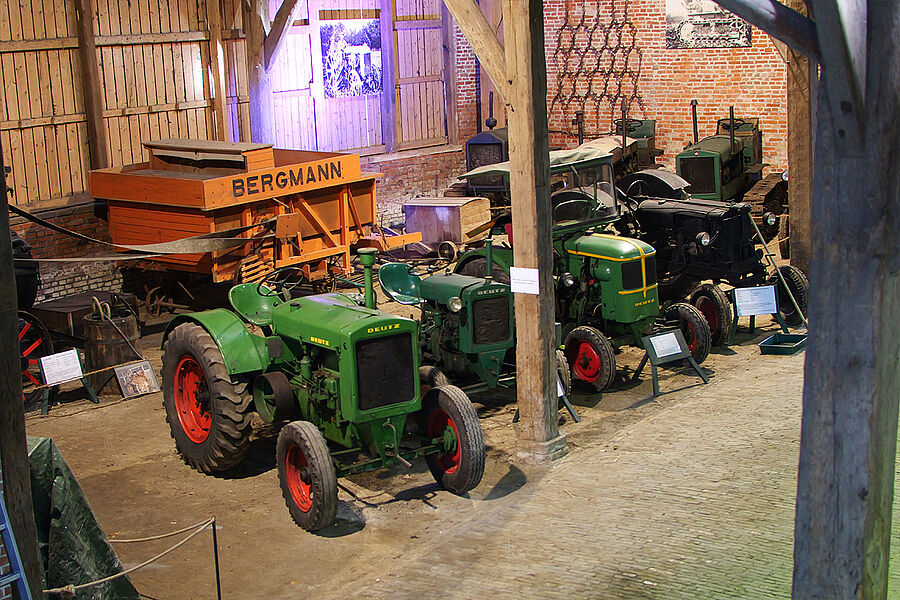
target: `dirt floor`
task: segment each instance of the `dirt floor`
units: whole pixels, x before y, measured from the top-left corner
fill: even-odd
[[[338,522],[315,535],[303,531],[293,524],[281,496],[274,461],[275,432],[260,428],[246,461],[236,469],[221,476],[202,475],[187,467],[176,454],[163,411],[161,393],[127,400],[107,398],[96,407],[72,391],[45,417],[32,413],[27,418],[28,435],[52,438],[75,473],[108,537],[133,538],[168,532],[216,516],[222,584],[225,598],[295,598],[328,595],[339,581],[342,585],[392,572],[401,557],[414,556],[462,514],[485,510],[500,499],[525,502],[551,467],[530,465],[515,459],[514,391],[474,395],[489,451],[483,482],[464,498],[439,490],[422,460],[410,470],[403,467],[340,479]],[[663,397],[651,399],[649,367],[639,382],[626,382],[621,375],[613,389],[601,395],[572,394],[581,422],[577,424],[563,411],[559,414],[571,453],[556,464],[579,460],[579,448],[594,447],[695,393],[703,383],[688,370],[660,369]],[[133,575],[132,580],[142,594],[157,599],[215,598],[215,578],[211,535],[202,534],[174,553]],[[724,372],[752,371],[750,357],[760,355],[756,344],[763,334],[749,335],[745,321],[733,347],[715,349],[703,366],[714,382]],[[173,540],[119,546],[115,548],[126,567],[136,564],[170,546]],[[147,328],[141,345],[159,374],[161,324]],[[643,353],[627,349],[617,356],[618,366],[634,369]],[[782,375],[796,390],[798,373],[802,378],[802,359]],[[766,333],[774,333],[775,325],[764,319],[760,324]],[[343,588],[350,598],[356,594]]]

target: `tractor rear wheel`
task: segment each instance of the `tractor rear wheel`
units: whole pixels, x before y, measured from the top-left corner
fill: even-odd
[[[423,396],[432,388],[451,384],[449,380],[446,376],[438,367],[431,365],[424,365],[419,367],[420,394]]]
[[[690,296],[690,304],[696,307],[701,312],[709,327],[711,335],[711,345],[716,346],[724,343],[727,338],[733,323],[733,309],[728,298],[718,285],[705,283],[695,289]]]
[[[212,337],[201,327],[194,323],[181,323],[170,333],[163,347],[162,372],[164,384],[164,406],[171,433],[179,453],[187,464],[201,472],[208,473],[227,470],[242,460],[248,448],[249,442],[252,395],[246,382],[234,383],[228,375],[221,352]]]
[[[479,257],[466,262],[457,272],[461,274],[476,277],[484,277],[486,272],[486,259]],[[501,283],[510,284],[509,274],[502,269],[499,265],[493,263],[492,270],[492,276],[495,281]]]
[[[711,346],[711,337],[710,328],[701,312],[693,306],[684,302],[680,302],[670,306],[664,313],[665,318],[671,320],[677,320],[692,357],[698,365],[702,363],[709,354]]]
[[[799,326],[803,321],[802,316],[807,316],[809,289],[809,283],[807,278],[801,270],[791,265],[779,266],[779,270],[787,286],[786,290],[780,278],[773,274],[768,283],[777,285],[777,293],[778,307],[786,323],[791,326]],[[791,292],[803,315],[801,316],[792,302],[787,290]]]
[[[563,351],[559,349],[555,350],[557,373],[559,380],[562,384],[565,395],[568,396],[571,391],[571,373],[569,364]]]
[[[609,341],[598,329],[588,326],[580,326],[573,329],[565,338],[565,355],[571,367],[576,383],[580,383],[593,392],[599,392],[611,385],[616,375],[616,363],[614,351]]]
[[[443,385],[430,390],[423,398],[423,407],[419,417],[419,427],[424,436],[433,439],[442,437],[444,444],[444,452],[426,455],[426,461],[431,472],[438,484],[444,489],[458,495],[462,494],[476,487],[480,482],[484,473],[486,451],[483,434],[477,413],[467,395],[457,387],[452,385]]]
[[[337,508],[337,481],[335,468],[325,440],[318,428],[313,423],[306,421],[295,421],[286,425],[279,434],[276,445],[276,457],[278,473],[283,496],[292,518],[296,524],[308,531],[316,531],[331,525],[335,519]]]

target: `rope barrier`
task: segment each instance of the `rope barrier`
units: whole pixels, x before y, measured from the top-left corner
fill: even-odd
[[[159,536],[152,536],[144,539],[128,540],[118,540],[119,543],[146,541],[168,537],[191,530],[196,527],[196,530],[185,538],[166,550],[147,560],[142,563],[113,575],[87,583],[77,585],[71,584],[62,587],[43,590],[43,594],[58,595],[64,598],[73,598],[78,591],[92,587],[123,577],[140,569],[156,561],[172,552],[202,532],[211,525],[215,527],[216,520],[214,516],[189,528]],[[217,588],[219,586],[218,575],[218,562],[216,557]],[[108,540],[112,543],[116,540]]]

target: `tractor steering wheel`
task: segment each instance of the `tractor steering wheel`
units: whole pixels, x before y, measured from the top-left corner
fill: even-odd
[[[638,129],[643,123],[643,121],[636,119],[629,118],[624,121],[625,125],[625,129],[626,133],[630,133]],[[622,130],[623,119],[614,119],[613,124],[615,127],[617,132],[621,132]]]
[[[273,269],[261,279],[258,283],[256,291],[258,295],[265,297],[277,297],[285,294],[289,297],[290,291],[300,285],[305,277],[301,269],[293,265]],[[300,280],[288,283],[287,278],[292,273],[301,274]]]
[[[731,119],[719,119],[718,124],[721,129],[725,131],[731,131]],[[735,130],[745,125],[746,121],[739,118],[735,118],[734,122]]]

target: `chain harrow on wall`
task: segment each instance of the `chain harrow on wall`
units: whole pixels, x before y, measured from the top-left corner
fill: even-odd
[[[583,111],[586,121],[598,123],[609,122],[620,117],[623,100],[630,114],[635,104],[643,113],[644,106],[638,88],[644,54],[637,44],[637,28],[629,19],[628,0],[567,0],[564,22],[555,35],[556,45],[552,59],[556,67],[557,81],[555,94],[550,103],[549,112],[552,120],[555,111],[559,111],[567,130],[551,132],[577,136],[576,128],[571,120],[577,110]],[[607,132],[587,132],[587,137],[597,137]]]

